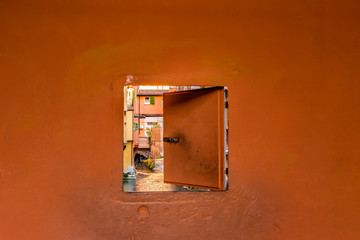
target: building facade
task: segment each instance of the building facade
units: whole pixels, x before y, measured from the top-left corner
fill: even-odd
[[[149,153],[153,153],[150,155],[163,155],[163,150],[161,142],[157,141],[152,141],[151,138],[153,128],[158,128],[161,130],[159,132],[162,137],[163,119],[163,94],[170,91],[170,86],[139,86],[137,88],[135,100],[134,105],[135,121],[134,119],[135,125],[134,131],[136,132],[134,135],[138,144],[138,153],[140,154],[149,156]]]

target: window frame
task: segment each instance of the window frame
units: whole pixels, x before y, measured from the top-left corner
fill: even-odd
[[[144,97],[144,104],[149,105],[150,105],[150,97]]]
[[[147,192],[145,193],[160,194],[170,194],[173,192],[162,191],[158,191],[160,192]],[[124,190],[123,185],[123,181],[121,181],[122,184],[116,186],[119,186],[121,192],[126,194],[129,193],[129,192],[125,191]],[[118,131],[114,131],[114,138],[117,139],[118,139]],[[118,149],[116,148],[114,148],[114,156],[117,156]],[[115,114],[117,110],[118,109],[114,107],[118,105],[116,104],[115,103],[113,110]],[[139,129],[144,129],[145,127],[144,125],[140,125],[139,123]],[[116,96],[116,100],[118,101],[118,96],[120,95],[115,94],[112,96]],[[119,84],[116,84],[116,87],[114,87],[118,93],[118,89],[117,85]],[[123,156],[125,155],[121,154],[122,156],[121,158],[123,164],[124,159],[123,158]],[[118,157],[114,158],[114,161],[118,162]],[[218,191],[215,192],[221,192],[224,190],[213,189]],[[225,191],[229,190],[228,186],[226,186]],[[124,122],[126,125],[126,121],[123,120],[125,119],[122,119]],[[150,97],[146,97],[148,98],[149,101],[150,99]],[[137,192],[131,192],[132,193],[139,193]],[[227,172],[227,168],[226,170],[226,174],[228,174]],[[116,183],[118,179],[117,177],[116,181]],[[140,105],[140,101],[139,102],[139,107]],[[123,85],[121,84],[121,86],[125,86]],[[163,101],[162,104],[163,106]],[[228,166],[227,164],[226,167]],[[123,93],[122,91],[121,93]],[[140,100],[140,96],[139,99]],[[123,128],[122,130],[124,130]],[[226,107],[227,109],[227,106]],[[227,116],[228,118],[228,115]],[[225,148],[224,149],[225,151]],[[228,175],[227,176],[228,178]],[[227,181],[226,182],[227,184]]]

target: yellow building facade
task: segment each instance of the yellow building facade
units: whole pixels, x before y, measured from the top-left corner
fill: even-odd
[[[124,89],[124,116],[123,123],[124,121],[123,142],[124,146],[123,147],[123,170],[125,171],[127,170],[129,166],[134,166],[133,160],[134,156],[133,146],[134,142],[134,136],[133,132],[134,124],[134,109],[133,105],[134,93],[133,88],[130,86],[125,86]]]

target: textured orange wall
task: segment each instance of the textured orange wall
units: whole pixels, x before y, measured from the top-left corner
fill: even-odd
[[[145,97],[147,96],[140,96],[140,114],[163,114],[162,99],[164,98],[161,96],[153,96],[155,101],[154,100],[154,104],[145,104]],[[138,102],[137,103],[138,105]]]
[[[348,239],[360,239],[359,221],[360,215],[360,173],[359,52],[359,1],[212,1],[139,1],[129,4],[116,1],[63,1],[23,0],[16,2],[1,2],[0,7],[0,217],[0,235],[2,240],[15,239],[108,239]],[[122,88],[127,74],[136,75],[138,84],[189,85],[229,85],[230,157],[230,188],[227,192],[195,193],[169,193],[124,194],[121,190],[122,122]]]

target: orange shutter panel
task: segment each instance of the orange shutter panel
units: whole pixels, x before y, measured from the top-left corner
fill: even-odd
[[[214,87],[195,90],[166,93],[164,95],[164,140],[175,140],[170,138],[178,138],[178,142],[168,142],[164,141],[164,182],[173,184],[197,187],[218,190],[225,190],[224,161],[224,89],[221,87]]]

